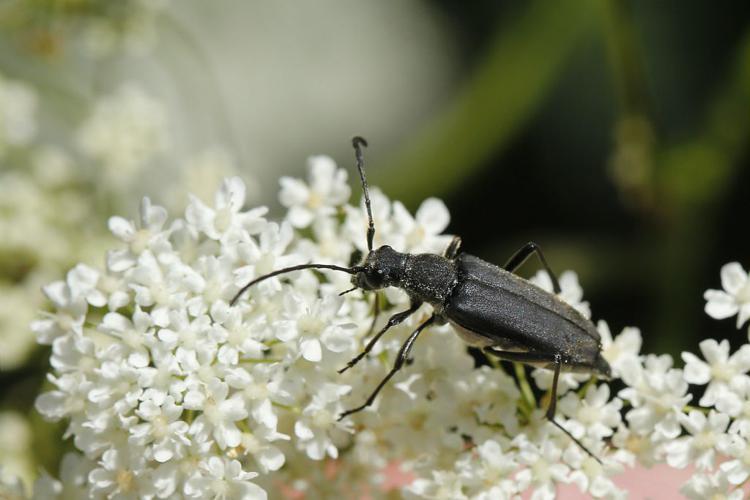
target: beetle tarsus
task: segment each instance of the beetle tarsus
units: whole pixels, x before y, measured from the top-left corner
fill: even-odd
[[[339,375],[355,365],[372,350],[379,339],[391,328],[401,323],[416,311],[421,305],[421,303],[412,303],[409,309],[395,314],[391,316],[386,324],[368,343],[364,350],[354,358],[348,362],[346,366],[338,371]]]
[[[553,381],[550,394],[550,402],[545,413],[545,418],[563,432],[577,445],[585,452],[599,463],[602,464],[601,460],[558,422],[554,418],[556,413],[557,393],[559,377],[563,363],[563,359],[561,354],[557,353],[553,355],[535,352],[519,352],[496,350],[490,346],[483,349],[485,353],[491,354],[501,359],[508,361],[530,364],[547,363],[554,363],[554,370]]]
[[[378,385],[363,405],[343,412],[337,419],[339,421],[352,414],[360,411],[366,408],[372,404],[380,391],[393,376],[402,368],[409,356],[411,350],[417,338],[422,331],[436,321],[436,316],[433,314],[412,333],[408,337],[400,349],[393,367]]]

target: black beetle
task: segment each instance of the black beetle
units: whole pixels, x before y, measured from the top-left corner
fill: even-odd
[[[329,269],[352,274],[352,290],[376,291],[391,286],[404,289],[412,300],[409,308],[390,317],[386,324],[369,342],[363,351],[338,372],[342,373],[352,367],[366,355],[385,332],[410,316],[425,302],[432,306],[433,314],[413,331],[400,348],[394,365],[363,405],[344,412],[339,416],[339,420],[372,404],[380,390],[404,365],[419,334],[430,325],[450,323],[467,343],[501,359],[554,370],[550,403],[545,417],[565,433],[586,452],[599,461],[594,455],[554,419],[556,406],[558,380],[561,370],[590,373],[610,378],[610,367],[601,354],[601,339],[595,325],[563,300],[512,273],[534,252],[553,281],[554,291],[559,294],[560,287],[539,246],[531,241],[516,252],[502,268],[460,251],[461,241],[459,237],[454,238],[443,255],[401,253],[386,245],[373,250],[374,226],[370,199],[364,170],[362,148],[368,144],[362,137],[355,137],[352,142],[364,195],[368,219],[367,238],[368,254],[362,264],[346,267],[327,264],[303,264],[278,270],[255,279],[240,289],[231,301],[232,306],[247,289],[260,282],[278,275],[302,269]]]

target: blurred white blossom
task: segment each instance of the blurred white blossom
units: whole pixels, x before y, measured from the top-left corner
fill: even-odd
[[[36,135],[37,127],[35,114],[38,100],[36,93],[31,87],[23,82],[9,79],[0,74],[0,159],[9,147],[18,147],[28,145]]]
[[[740,500],[745,497],[744,491],[730,483],[726,475],[720,471],[710,474],[694,474],[683,486],[680,490],[686,497],[692,500],[717,499],[736,500]]]
[[[77,139],[80,150],[98,163],[104,174],[102,178],[109,184],[126,183],[130,180],[153,159],[169,147],[168,117],[164,105],[158,100],[148,94],[135,82],[124,83],[112,94],[101,97],[95,105],[91,114],[81,126],[77,133]]]
[[[30,422],[20,413],[13,411],[1,411],[0,416],[0,498],[4,498],[4,488],[17,491],[15,493],[29,491],[35,474],[32,452],[33,437]]]
[[[0,371],[7,371],[23,365],[36,345],[35,337],[28,329],[28,325],[34,318],[39,304],[29,301],[30,292],[25,287],[0,284],[0,327]]]

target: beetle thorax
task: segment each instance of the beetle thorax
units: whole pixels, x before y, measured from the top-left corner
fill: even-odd
[[[431,303],[436,309],[436,313],[441,310],[457,279],[457,273],[455,263],[447,258],[434,254],[409,254],[399,252],[388,246],[383,246],[370,252],[363,265],[363,270],[353,276],[352,283],[365,290],[376,290],[391,286],[400,288],[407,292],[413,301]]]
[[[405,290],[413,300],[430,303],[434,308],[436,313],[440,314],[457,281],[457,272],[455,262],[439,255],[433,254],[408,254],[404,268],[404,272],[398,285],[394,285]]]

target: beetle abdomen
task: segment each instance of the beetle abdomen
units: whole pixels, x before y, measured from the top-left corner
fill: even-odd
[[[444,312],[448,320],[478,337],[486,338],[487,345],[494,345],[507,350],[522,350],[561,354],[572,365],[589,364],[594,360],[600,349],[600,337],[593,324],[583,317],[580,313],[551,294],[512,274],[471,255],[463,254],[457,258],[459,279],[448,300]]]

